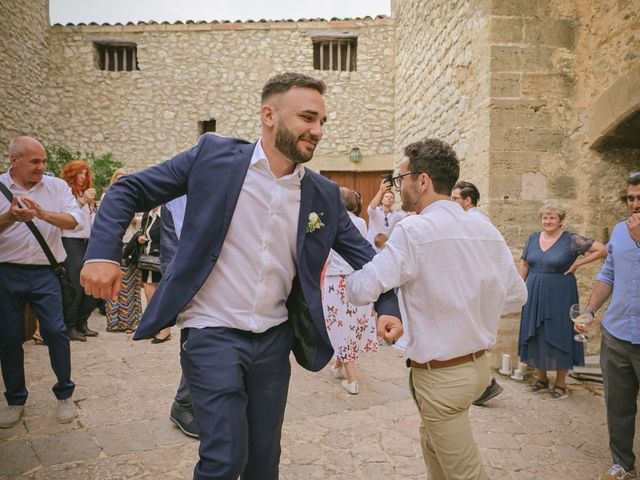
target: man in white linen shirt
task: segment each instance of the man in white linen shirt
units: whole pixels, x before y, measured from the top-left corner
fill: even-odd
[[[389,235],[395,225],[407,215],[403,212],[395,211],[392,208],[395,201],[395,194],[390,190],[391,184],[384,178],[381,183],[378,191],[368,206],[367,213],[369,217],[367,236],[367,240],[375,247],[374,240],[377,234],[382,233]]]
[[[0,181],[13,195],[12,203],[0,193],[0,304],[3,310],[0,316],[0,362],[8,405],[0,410],[0,428],[10,428],[20,421],[28,395],[25,384],[23,343],[24,339],[24,314],[27,301],[33,307],[40,322],[41,333],[49,350],[51,366],[57,378],[53,391],[57,399],[56,418],[60,423],[69,423],[76,415],[76,408],[71,399],[75,386],[71,379],[70,350],[69,340],[64,322],[61,289],[59,281],[41,247],[24,222],[32,221],[41,233],[58,262],[64,262],[66,255],[61,239],[61,230],[83,229],[82,215],[66,181],[45,175],[46,155],[44,148],[37,140],[25,136],[14,138],[9,147],[11,169],[0,177]]]
[[[366,304],[388,289],[400,287],[406,309],[408,326],[411,334],[406,350],[410,367],[410,387],[422,419],[420,430],[423,453],[430,476],[433,480],[456,479],[488,479],[472,435],[468,414],[471,403],[486,388],[489,372],[486,352],[495,342],[499,319],[502,314],[519,310],[527,298],[526,286],[517,272],[513,258],[502,236],[490,223],[468,214],[455,202],[450,201],[451,190],[459,176],[459,164],[455,152],[446,143],[436,139],[426,139],[407,146],[394,184],[400,191],[404,210],[414,210],[420,213],[397,224],[383,251],[361,270],[353,273],[348,283],[349,300],[355,304]]]
[[[476,216],[485,221],[490,222],[489,218],[476,207],[480,198],[480,194],[478,188],[473,183],[465,181],[458,181],[453,188],[451,196],[451,200],[459,204],[468,214]],[[484,392],[472,403],[477,406],[482,406],[487,402],[498,395],[503,391],[503,387],[498,384],[495,378],[491,377],[490,382]]]

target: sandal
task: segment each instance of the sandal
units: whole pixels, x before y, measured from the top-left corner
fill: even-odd
[[[530,384],[527,388],[529,392],[534,393],[539,393],[543,391],[548,391],[549,387],[549,383],[547,379],[547,381],[536,380],[534,383]]]
[[[35,332],[32,334],[32,338],[34,342],[34,344],[39,345],[44,345],[44,340],[43,338],[39,333]]]
[[[554,385],[553,387],[549,389],[549,395],[551,400],[556,400],[563,399],[568,397],[568,394],[567,387],[559,387],[561,386]]]

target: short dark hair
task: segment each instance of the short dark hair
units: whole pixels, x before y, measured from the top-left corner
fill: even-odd
[[[462,199],[470,198],[473,205],[476,207],[480,198],[480,194],[478,189],[475,185],[470,182],[464,181],[459,181],[454,185],[453,190],[460,189],[460,195]]]
[[[286,72],[271,77],[265,84],[262,90],[261,97],[261,102],[264,103],[266,99],[274,95],[284,93],[295,87],[313,89],[324,95],[326,87],[323,81],[306,75],[292,72]]]
[[[451,195],[452,188],[458,179],[460,170],[458,158],[454,150],[444,141],[434,138],[426,138],[423,140],[415,142],[405,147],[404,152],[405,156],[409,159],[409,171],[414,174],[425,173],[430,177],[435,189],[436,193],[444,195]]]
[[[640,185],[640,172],[631,172],[629,175],[628,181],[628,185]]]

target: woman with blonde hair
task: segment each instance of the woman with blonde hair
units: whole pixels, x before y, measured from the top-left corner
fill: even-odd
[[[534,233],[529,237],[520,261],[519,272],[527,284],[528,300],[522,310],[518,353],[522,361],[535,370],[535,381],[528,388],[530,392],[547,394],[549,399],[561,399],[567,397],[566,378],[569,369],[576,365],[584,365],[583,344],[574,340],[573,324],[569,316],[570,306],[579,302],[575,271],[580,267],[606,256],[606,247],[600,242],[563,230],[562,225],[566,213],[564,209],[556,205],[546,204],[538,211],[543,231]],[[555,385],[549,388],[548,370],[556,371]]]
[[[61,176],[68,184],[76,200],[81,213],[84,217],[83,228],[74,230],[62,230],[62,242],[67,254],[65,265],[74,286],[75,294],[74,302],[64,310],[65,323],[67,327],[67,334],[70,340],[86,342],[86,337],[98,336],[98,332],[90,329],[87,322],[90,315],[97,305],[97,299],[85,294],[80,284],[80,272],[82,268],[95,212],[95,190],[93,186],[93,176],[88,164],[82,160],[74,160],[67,163],[63,168]]]

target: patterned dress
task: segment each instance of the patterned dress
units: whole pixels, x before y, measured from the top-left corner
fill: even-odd
[[[122,275],[122,288],[119,295],[115,300],[111,299],[107,300],[106,305],[107,331],[127,331],[131,332],[135,330],[140,320],[142,311],[141,296],[141,289],[142,285],[140,269],[134,265],[129,267],[121,266]]]
[[[362,306],[355,306],[347,301],[346,286],[347,278],[353,270],[336,252],[332,251],[329,258],[329,266],[324,278],[323,291],[323,306],[327,331],[336,356],[341,361],[348,362],[357,360],[361,352],[377,352],[376,315],[372,305]],[[366,225],[364,220],[350,213],[350,217],[362,234],[366,237]]]
[[[546,251],[541,250],[539,240],[540,232],[530,235],[521,258],[529,264],[529,271],[526,282],[528,291],[528,300],[522,310],[518,353],[522,361],[530,367],[547,371],[568,370],[574,365],[584,365],[584,357],[583,344],[574,340],[573,324],[569,316],[570,305],[579,303],[576,279],[573,274],[564,275],[579,255],[587,254],[594,241],[568,232],[563,232],[558,240]]]

